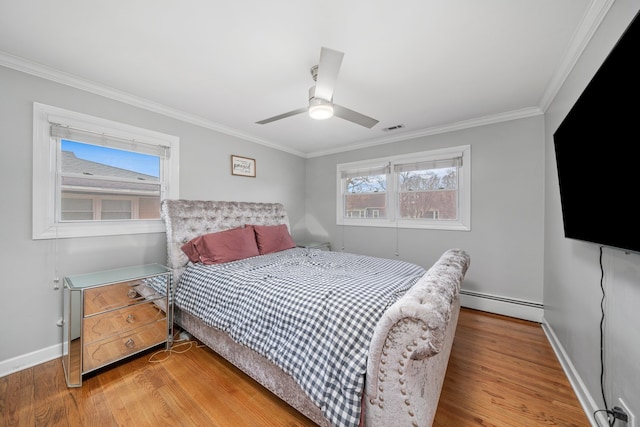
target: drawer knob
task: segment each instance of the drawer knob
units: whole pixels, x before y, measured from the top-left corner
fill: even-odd
[[[136,320],[135,319],[133,314],[129,314],[126,319],[127,323],[132,323]]]
[[[127,293],[127,296],[131,298],[135,298],[137,296],[137,292],[133,289],[129,289]]]
[[[135,346],[135,342],[134,340],[130,338],[125,342],[125,346],[130,349],[133,349]]]

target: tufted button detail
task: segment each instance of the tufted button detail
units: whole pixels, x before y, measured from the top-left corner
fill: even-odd
[[[410,406],[410,401],[409,399],[405,399],[404,403],[405,403],[406,406]]]

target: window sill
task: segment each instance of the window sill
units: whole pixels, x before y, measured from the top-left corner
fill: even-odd
[[[45,239],[66,238],[121,235],[140,234],[164,232],[166,231],[163,221],[159,219],[157,220],[144,220],[128,222],[117,221],[94,223],[96,222],[74,223],[62,223],[57,226],[53,225],[46,226],[39,229],[34,229],[33,240]]]

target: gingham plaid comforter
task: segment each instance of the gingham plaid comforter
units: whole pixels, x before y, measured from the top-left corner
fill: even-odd
[[[422,267],[401,261],[343,253],[299,248],[295,248],[280,252],[217,265],[191,264],[182,274],[175,296],[175,303],[179,308],[200,318],[206,323],[226,332],[236,341],[249,347],[266,357],[293,377],[308,395],[322,410],[328,420],[335,426],[358,426],[369,343],[375,326],[382,313],[412,286],[426,272]]]

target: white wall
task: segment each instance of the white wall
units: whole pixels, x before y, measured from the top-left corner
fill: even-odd
[[[561,354],[587,412],[604,408],[600,384],[600,329],[602,292],[600,286],[601,271],[599,261],[600,246],[564,238],[560,200],[553,143],[553,134],[640,7],[638,0],[616,0],[559,92],[545,114],[545,223],[544,316],[556,345]],[[640,416],[640,254],[628,254],[617,249],[603,248],[603,260],[605,297],[605,393],[609,408],[619,404],[618,399],[622,398],[636,416],[636,424]],[[636,194],[629,194],[630,201],[619,201],[631,215],[630,220],[637,220],[636,209],[630,205]],[[637,100],[625,99],[625,94],[620,94],[620,102],[627,102],[629,107],[638,111]],[[627,142],[631,153],[638,141],[632,135]],[[607,149],[607,141],[602,141],[602,147],[584,145],[586,149]],[[627,219],[602,218],[606,221]],[[633,161],[628,163],[628,167],[635,167]],[[584,218],[596,222],[599,218]]]
[[[62,291],[53,289],[53,277],[124,266],[155,262],[164,263],[166,259],[165,233],[122,236],[35,241],[31,239],[32,191],[32,142],[33,102],[38,102],[165,133],[180,137],[180,197],[198,199],[264,201],[282,202],[288,210],[294,238],[304,230],[304,158],[223,134],[90,93],[0,66],[0,121],[2,153],[0,157],[0,191],[3,207],[0,216],[0,265],[3,276],[0,282],[0,317],[3,326],[0,330],[0,376],[43,361],[60,356],[61,328],[55,325],[61,316]],[[257,163],[257,178],[231,176],[230,171],[230,154],[255,158]]]
[[[306,222],[310,236],[330,240],[332,249],[393,258],[397,239],[399,248],[399,258],[417,263],[425,267],[431,266],[444,251],[452,247],[464,248],[470,255],[471,266],[465,278],[464,290],[480,294],[480,298],[464,296],[463,305],[535,320],[542,320],[543,222],[544,132],[542,115],[533,117],[382,145],[354,151],[307,159]],[[461,145],[471,145],[471,184],[472,190],[471,213],[471,231],[453,231],[336,226],[336,165],[340,163]],[[497,296],[508,302],[489,299],[484,296]],[[520,303],[532,303],[539,308],[534,309]]]

